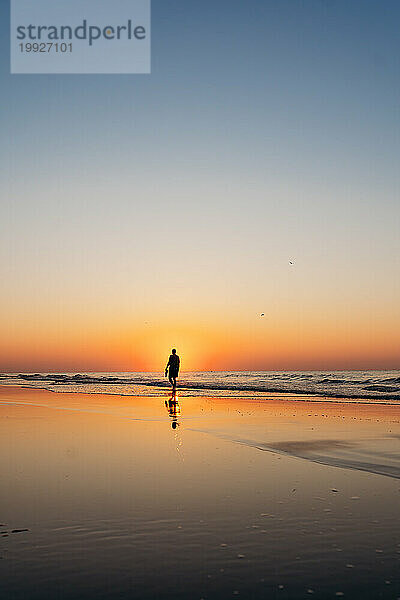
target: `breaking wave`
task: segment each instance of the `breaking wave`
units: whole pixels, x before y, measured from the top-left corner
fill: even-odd
[[[271,393],[304,395],[328,398],[337,398],[397,404],[400,400],[400,371],[340,371],[328,372],[324,371],[302,372],[234,371],[230,372],[184,372],[179,379],[179,388],[190,396],[203,396],[212,394],[218,396],[233,397],[266,396]],[[169,384],[160,373],[24,373],[0,374],[0,384],[34,387],[63,392],[80,392],[148,396],[160,394],[160,388],[168,388]]]

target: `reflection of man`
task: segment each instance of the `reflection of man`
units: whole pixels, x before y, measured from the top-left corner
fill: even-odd
[[[171,425],[174,430],[179,425],[178,418],[180,415],[180,406],[178,401],[176,397],[176,393],[174,392],[173,392],[171,397],[166,402],[165,400],[165,405],[172,420],[172,424]]]
[[[172,349],[172,353],[169,357],[169,359],[165,369],[165,375],[166,377],[169,370],[169,380],[174,389],[176,386],[176,379],[178,376],[180,365],[180,358],[176,353],[176,349]]]

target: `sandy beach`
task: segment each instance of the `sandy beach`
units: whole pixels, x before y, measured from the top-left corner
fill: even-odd
[[[313,402],[287,395],[271,395],[270,400],[191,398],[179,394],[175,403],[164,389],[157,398],[50,392],[42,390],[3,386],[0,393],[1,463],[1,597],[14,599],[77,598],[256,598],[397,598],[399,594],[400,526],[398,518],[400,463],[400,408],[395,406]]]

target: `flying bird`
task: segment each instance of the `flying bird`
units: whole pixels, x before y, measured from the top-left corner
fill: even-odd
[[[265,315],[265,313],[261,313],[261,315],[259,316],[264,317]]]

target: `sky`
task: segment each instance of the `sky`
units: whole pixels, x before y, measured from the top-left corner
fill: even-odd
[[[0,371],[162,371],[171,347],[177,347],[185,370],[270,370],[400,368],[400,206],[399,197],[400,3],[396,0],[202,0],[152,0],[152,73],[148,75],[9,75],[9,5],[0,0],[1,173],[0,244]]]

